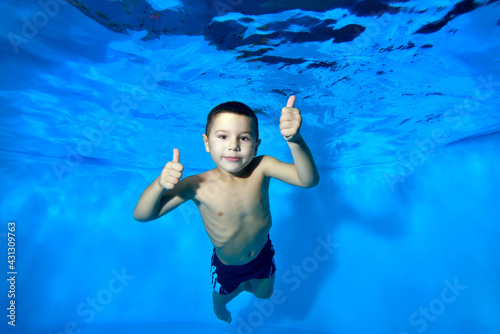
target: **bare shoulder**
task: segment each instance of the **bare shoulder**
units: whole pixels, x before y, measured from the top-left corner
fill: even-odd
[[[287,163],[283,162],[278,159],[268,155],[264,155],[261,159],[260,166],[263,174],[267,177],[271,177],[292,185],[300,186],[301,184],[294,164]]]
[[[181,179],[177,185],[172,189],[175,193],[175,195],[177,195],[186,198],[191,199],[194,197],[195,191],[199,186],[201,182],[202,178],[201,179],[201,174],[194,174],[196,175],[191,175]]]
[[[257,168],[261,170],[265,176],[269,176],[272,177],[275,172],[279,170],[279,168],[286,164],[272,156],[266,155],[262,155],[255,158],[259,160],[258,162],[258,166]]]
[[[209,182],[214,180],[215,177],[214,172],[215,169],[211,169],[199,174],[193,175],[195,178],[190,182],[196,183],[196,185],[199,185],[205,182]]]
[[[189,180],[187,180],[189,188],[191,192],[191,197],[194,199],[199,199],[200,193],[203,193],[204,189],[208,186],[209,187],[213,182],[217,182],[215,172],[214,174],[214,169],[198,174],[189,176]]]

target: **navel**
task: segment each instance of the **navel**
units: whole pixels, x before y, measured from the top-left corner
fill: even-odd
[[[259,202],[261,203],[262,202],[262,198],[263,197],[259,198]]]
[[[223,214],[223,212],[221,211],[219,211],[217,212],[218,216],[222,216]]]

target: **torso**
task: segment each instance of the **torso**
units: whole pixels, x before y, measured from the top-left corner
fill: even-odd
[[[226,265],[240,265],[248,263],[258,255],[268,240],[268,234],[272,224],[270,210],[268,192],[269,178],[265,177],[259,167],[261,157],[257,157],[247,166],[248,172],[244,177],[223,181],[215,169],[199,174],[197,187],[194,191],[194,196],[193,200],[199,209],[207,234],[214,245],[219,259]]]

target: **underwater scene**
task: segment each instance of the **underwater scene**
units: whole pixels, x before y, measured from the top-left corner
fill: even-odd
[[[0,255],[3,280],[0,284],[1,333],[85,334],[120,333],[290,334],[307,333],[356,334],[500,334],[500,0],[401,0],[252,0],[5,0],[0,3],[0,169]],[[241,278],[241,293],[226,304],[232,320],[223,322],[213,303],[221,295],[214,291],[213,253],[222,259],[246,232],[258,229],[272,240],[272,247],[251,237],[252,251],[236,265],[247,266],[267,252],[273,271],[265,275]],[[230,152],[245,152],[252,161],[245,166],[239,156],[215,158],[218,137],[207,136],[207,116],[214,107],[229,101],[240,101],[257,115],[260,144],[246,137]],[[216,186],[206,203],[196,190],[198,175],[220,175],[240,181]],[[169,191],[158,179],[167,165],[184,167]],[[144,202],[151,203],[148,215],[137,214]],[[261,282],[273,282],[265,294],[260,292]],[[248,117],[222,112],[236,119],[250,122]],[[154,216],[159,204],[168,215]],[[254,174],[237,174],[256,165]],[[215,116],[215,132],[224,116]]]

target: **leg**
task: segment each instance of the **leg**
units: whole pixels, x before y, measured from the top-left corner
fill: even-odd
[[[272,296],[273,292],[273,288],[275,280],[275,274],[273,274],[273,275],[267,278],[261,279],[253,279],[249,281],[251,286],[251,291],[257,298],[266,299],[270,298]]]
[[[236,290],[231,293],[227,295],[218,294],[217,292],[213,291],[213,299],[214,311],[216,315],[219,319],[224,321],[230,324],[232,320],[231,313],[227,310],[226,305],[239,294],[244,291],[249,287],[244,282],[240,284]]]

